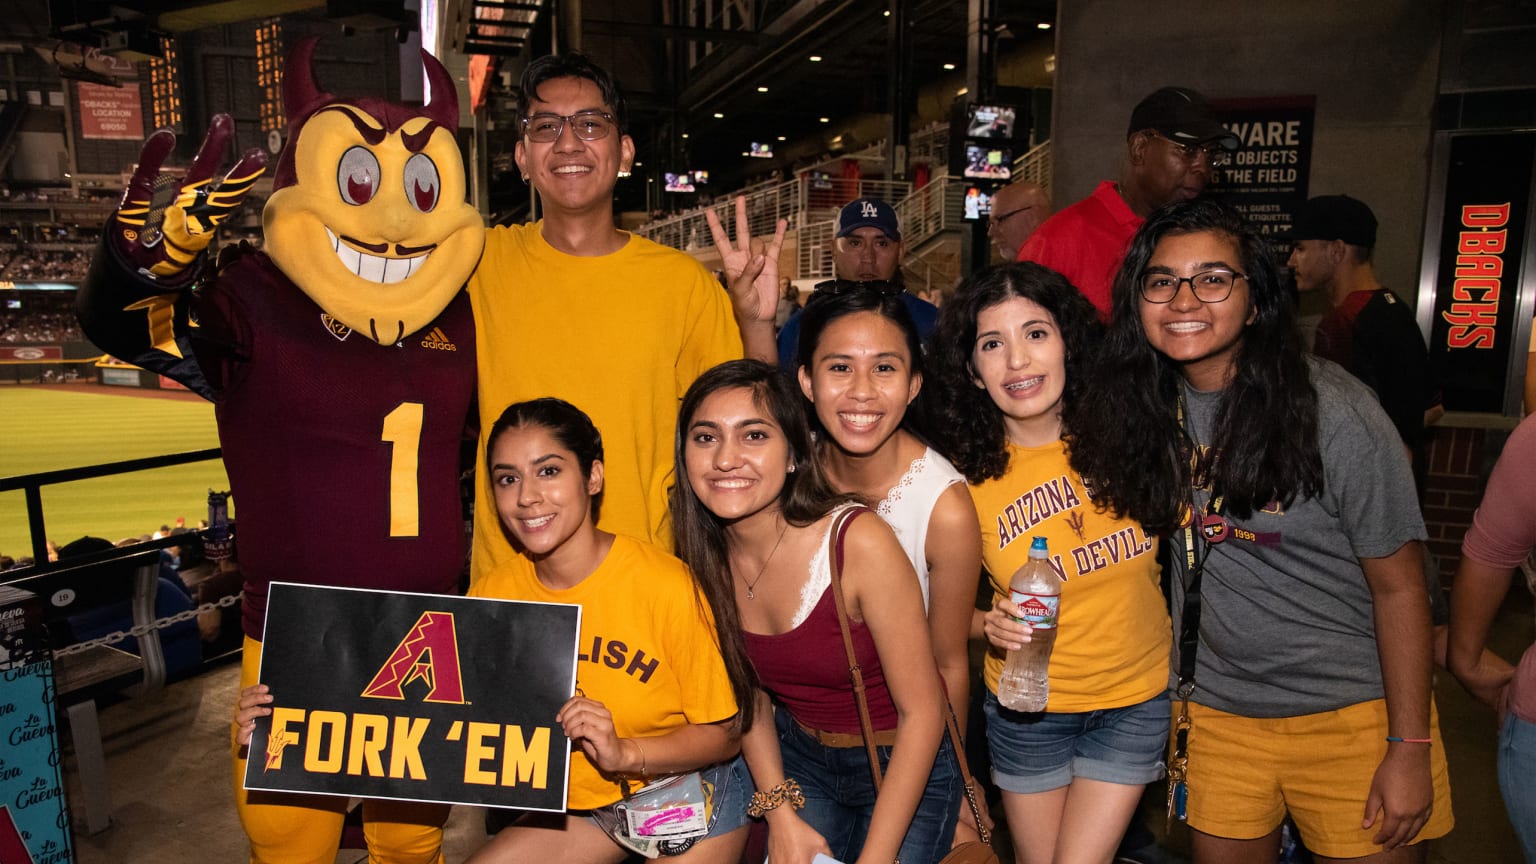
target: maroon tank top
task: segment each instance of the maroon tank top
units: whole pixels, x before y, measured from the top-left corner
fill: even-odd
[[[788,709],[795,720],[805,726],[829,732],[860,734],[860,723],[834,599],[829,585],[813,610],[800,625],[783,634],[765,635],[743,631],[747,651],[765,690]],[[871,633],[862,622],[849,620],[856,657],[862,671],[873,728],[880,731],[897,728],[897,712],[892,702]],[[830,567],[831,549],[825,559]]]

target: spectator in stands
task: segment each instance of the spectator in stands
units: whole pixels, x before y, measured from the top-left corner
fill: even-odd
[[[1340,365],[1372,389],[1397,430],[1415,466],[1416,476],[1424,464],[1425,426],[1443,412],[1428,353],[1411,308],[1377,281],[1371,262],[1377,234],[1377,220],[1368,205],[1345,194],[1313,197],[1297,212],[1292,233],[1294,244],[1288,263],[1300,292],[1319,291],[1326,295],[1332,307],[1318,325],[1313,352]]]
[[[8,292],[8,298],[19,302],[21,308],[0,310],[0,342],[11,344],[55,344],[84,339],[72,312],[74,293],[70,291],[44,291],[28,290]]]
[[[1096,306],[1102,318],[1108,320],[1112,280],[1132,236],[1152,212],[1174,202],[1199,197],[1211,179],[1213,172],[1240,143],[1219,121],[1202,95],[1183,87],[1163,87],[1143,99],[1133,110],[1128,130],[1126,159],[1119,181],[1102,181],[1090,196],[1062,210],[1039,227],[1021,246],[1017,260],[1038,262],[1063,274]]]
[[[671,444],[678,400],[699,372],[742,354],[742,329],[759,328],[761,341],[772,343],[772,283],[766,316],[735,314],[729,297],[695,258],[618,229],[613,218],[615,184],[628,174],[634,158],[621,89],[610,73],[578,53],[541,57],[527,66],[521,80],[516,165],[540,198],[542,221],[487,230],[481,265],[468,284],[477,327],[481,447],[479,476],[484,477],[484,439],[502,406],[538,397],[558,396],[583,410],[605,434],[607,487],[599,527],[670,547],[666,496],[671,470]],[[514,556],[482,479],[475,511],[473,574],[478,578]]]
[[[836,221],[833,261],[837,279],[847,281],[881,281],[902,283],[901,266],[905,252],[896,211],[887,203],[875,198],[866,197],[854,200],[842,208]],[[938,316],[938,308],[908,291],[899,295],[911,315],[921,337],[926,341],[932,332]],[[800,329],[800,315],[791,316],[778,335],[777,346],[780,369],[794,372]]]
[[[798,312],[803,307],[800,302],[798,289],[788,277],[781,277],[779,281],[780,285],[780,295],[775,314],[775,326],[776,330],[782,329],[792,315]]]
[[[1018,261],[1020,247],[1051,214],[1052,204],[1049,196],[1040,185],[1027,181],[1018,181],[1002,188],[992,198],[988,223],[988,235],[1004,262]]]

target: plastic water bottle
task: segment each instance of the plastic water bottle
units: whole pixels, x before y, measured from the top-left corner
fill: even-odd
[[[1046,537],[1033,537],[1028,560],[1013,576],[1010,583],[1010,599],[1023,613],[1019,620],[1033,628],[1032,639],[1017,650],[1008,653],[999,681],[997,697],[1002,706],[1018,712],[1039,712],[1045,709],[1049,693],[1048,667],[1056,635],[1062,582],[1049,562]]]

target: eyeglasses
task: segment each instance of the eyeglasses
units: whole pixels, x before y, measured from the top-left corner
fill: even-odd
[[[1144,273],[1140,278],[1138,286],[1141,297],[1147,302],[1155,304],[1165,304],[1174,300],[1183,284],[1187,282],[1195,298],[1203,303],[1216,303],[1228,299],[1237,279],[1247,279],[1247,275],[1223,268],[1214,268],[1197,273],[1190,277],[1178,277],[1172,274],[1156,272]]]
[[[1017,214],[1033,209],[1032,205],[1016,209],[1000,215],[993,214],[989,220],[989,229],[1002,225],[1006,220]]]
[[[837,296],[864,291],[872,292],[882,296],[898,296],[905,292],[904,285],[886,280],[873,280],[863,281],[834,279],[820,282],[815,284],[813,292],[833,296]]]
[[[1174,151],[1182,161],[1193,164],[1203,155],[1206,159],[1208,164],[1213,167],[1223,167],[1229,163],[1231,155],[1224,147],[1217,143],[1210,143],[1202,145],[1181,143],[1153,130],[1153,134],[1170,144]]]
[[[522,132],[530,141],[538,143],[552,143],[560,138],[568,122],[578,140],[593,141],[604,139],[615,130],[616,124],[612,115],[604,111],[588,110],[569,115],[559,115],[551,113],[538,113],[520,119]]]

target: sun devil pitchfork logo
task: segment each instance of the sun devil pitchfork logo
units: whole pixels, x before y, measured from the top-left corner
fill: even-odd
[[[365,698],[404,700],[403,688],[417,680],[424,681],[429,689],[422,701],[436,703],[465,704],[454,617],[451,613],[428,611],[423,613],[361,694]]]

